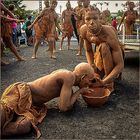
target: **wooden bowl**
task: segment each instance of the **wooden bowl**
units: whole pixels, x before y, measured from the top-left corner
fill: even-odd
[[[92,88],[93,90],[93,92],[91,93],[86,92],[83,94],[82,95],[83,98],[86,103],[90,106],[94,107],[98,107],[102,106],[106,101],[107,103],[108,98],[110,94],[111,93],[109,89],[105,88]]]

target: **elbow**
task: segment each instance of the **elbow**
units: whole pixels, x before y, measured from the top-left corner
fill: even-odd
[[[91,46],[89,47],[88,48],[85,44],[85,48],[84,46],[86,52],[89,53],[93,51]]]
[[[119,65],[118,73],[121,73],[123,71],[124,67],[124,63],[123,63]]]
[[[61,112],[65,112],[71,109],[71,107],[69,106],[59,106],[60,113]]]

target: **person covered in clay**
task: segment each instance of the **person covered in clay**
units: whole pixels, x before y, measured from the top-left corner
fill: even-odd
[[[54,71],[46,76],[42,77],[30,82],[19,82],[12,84],[8,87],[6,89],[3,93],[0,100],[1,123],[1,131],[2,136],[8,136],[25,134],[29,132],[32,128],[37,131],[37,135],[38,139],[41,135],[41,133],[39,130],[37,126],[37,124],[42,122],[44,117],[45,117],[47,112],[47,108],[44,103],[46,103],[51,100],[59,97],[58,106],[61,112],[65,112],[71,109],[72,109],[73,105],[76,101],[78,99],[79,95],[87,91],[88,90],[88,92],[93,92],[89,90],[91,89],[87,89],[92,83],[92,79],[94,79],[95,75],[94,76],[95,73],[93,68],[90,64],[86,63],[80,63],[75,67],[74,71],[70,71],[65,69],[61,69]],[[76,91],[74,93],[72,87],[76,86],[80,88]]]
[[[93,65],[95,69],[95,72],[99,74],[100,76],[97,83],[98,86],[104,86],[108,84],[110,85],[110,90],[113,91],[113,83],[114,81],[122,71],[124,67],[123,51],[122,46],[119,41],[115,30],[112,26],[104,25],[101,24],[99,18],[99,14],[95,11],[90,11],[86,13],[85,18],[85,23],[80,29],[80,34],[84,41],[86,53],[86,57],[89,64]],[[96,51],[95,54],[92,48],[92,44],[95,44],[96,46]]]

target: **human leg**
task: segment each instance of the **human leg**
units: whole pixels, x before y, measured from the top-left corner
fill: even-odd
[[[79,44],[79,49],[77,54],[75,55],[80,56],[82,55],[82,52],[84,40],[80,37]]]
[[[16,121],[12,122],[11,122],[5,126],[5,127],[2,131],[2,135],[4,136],[19,135],[28,133],[31,129],[31,123],[28,119],[23,116],[19,116],[21,117],[18,117]]]
[[[62,37],[59,50],[62,50],[63,41],[65,37],[66,36],[62,36]]]
[[[39,46],[40,40],[41,39],[35,39],[35,44],[34,45],[32,58],[35,59],[36,59],[36,54]]]
[[[68,35],[68,50],[71,48],[70,45],[71,36],[70,38]]]
[[[12,51],[19,61],[23,61],[24,59],[20,56],[15,48],[11,38],[9,37],[4,37],[4,41],[6,46],[9,48],[10,48],[11,52]]]
[[[54,53],[55,43],[55,39],[51,38],[52,39],[49,39],[48,43],[50,54],[50,58],[56,59],[56,57]]]

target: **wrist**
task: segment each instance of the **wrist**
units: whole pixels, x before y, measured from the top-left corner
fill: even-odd
[[[107,83],[103,80],[101,80],[102,82],[101,81],[102,85],[103,86]]]

